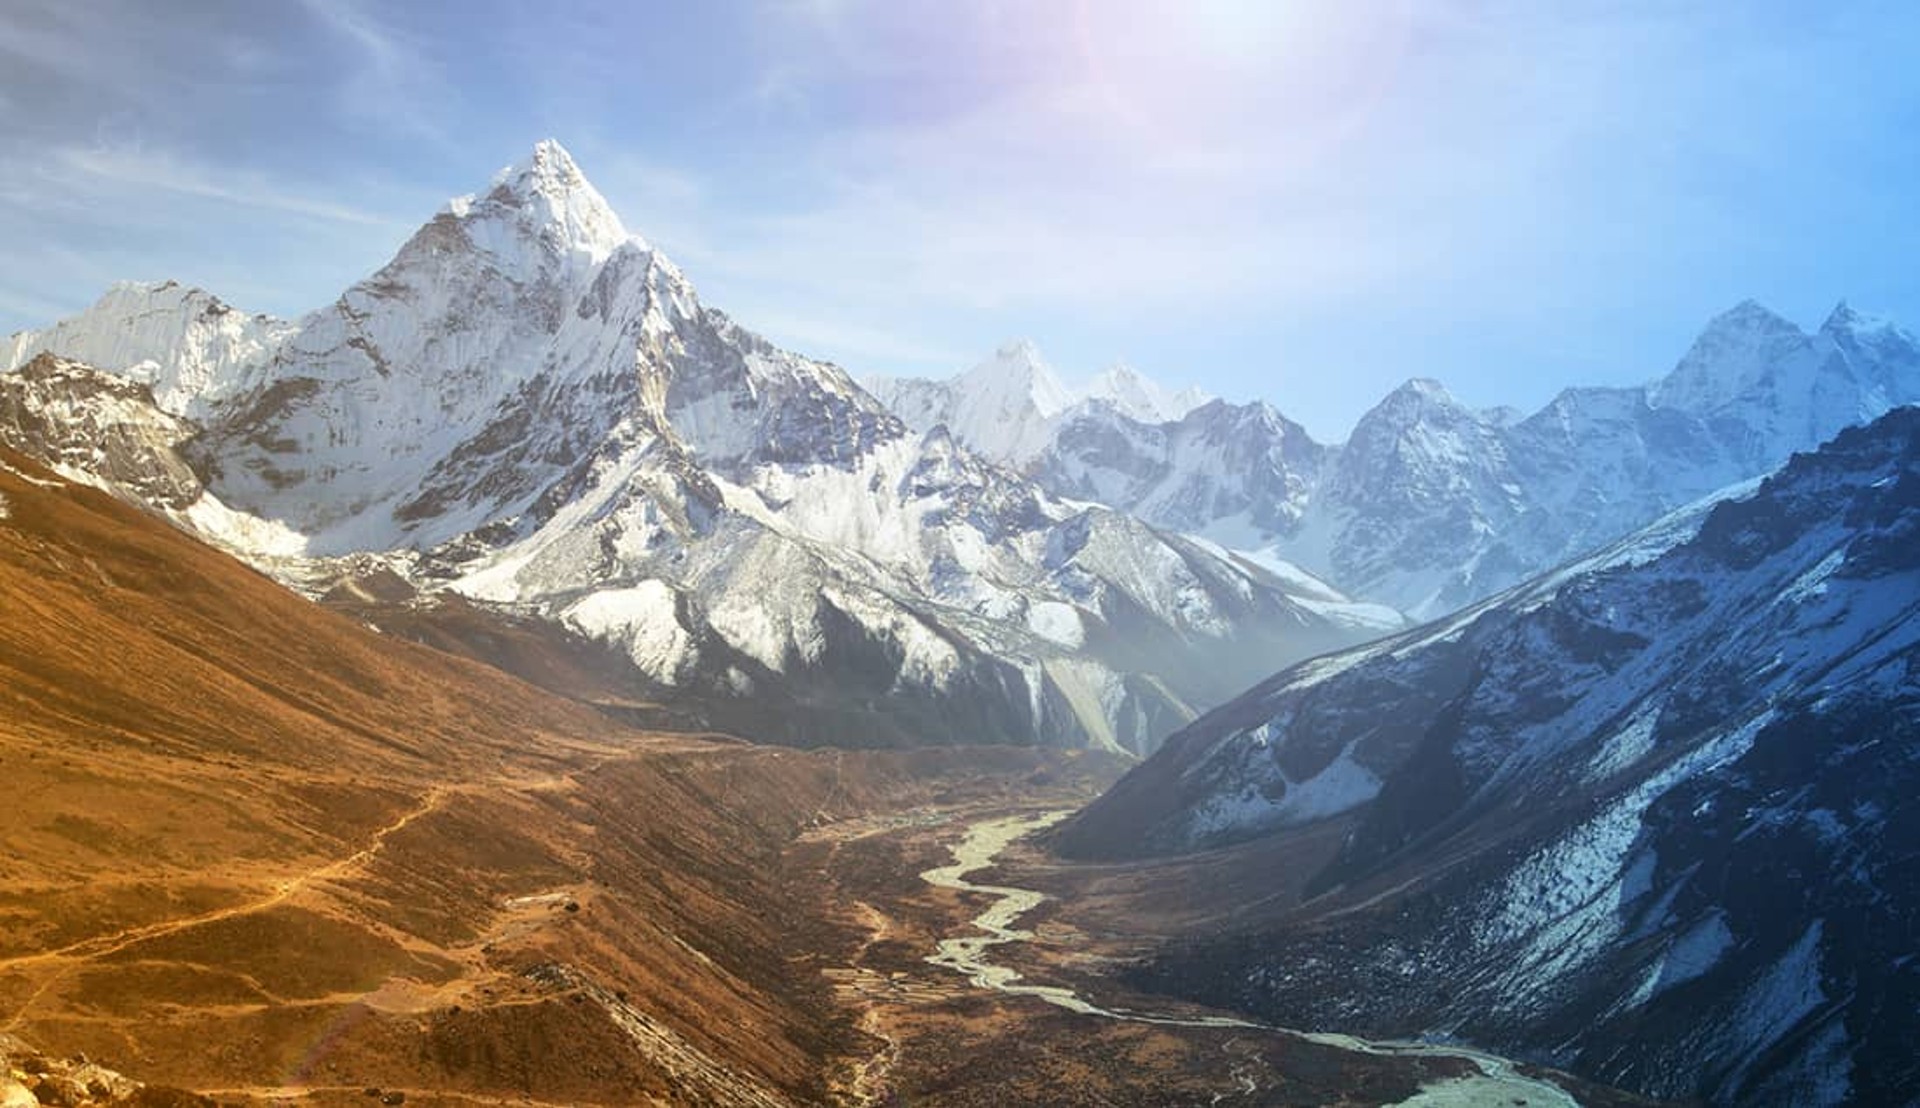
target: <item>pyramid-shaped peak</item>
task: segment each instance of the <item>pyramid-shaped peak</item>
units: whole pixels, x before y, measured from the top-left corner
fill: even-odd
[[[1843,299],[1837,303],[1821,327],[1822,332],[1830,335],[1842,332],[1863,333],[1899,330],[1898,325],[1889,317],[1861,311],[1853,307],[1847,300]]]
[[[1362,416],[1355,428],[1355,438],[1361,438],[1386,431],[1392,434],[1416,425],[1452,425],[1478,422],[1479,417],[1459,401],[1437,380],[1415,376],[1394,389]]]
[[[548,138],[538,142],[528,156],[500,171],[494,180],[495,186],[505,186],[516,192],[567,190],[592,187],[568,151],[556,139]]]
[[[1029,338],[1014,338],[1003,342],[997,347],[994,356],[997,361],[1018,364],[1034,365],[1042,363],[1042,357],[1036,343]]]
[[[536,144],[528,156],[496,173],[486,197],[463,196],[452,199],[444,210],[476,231],[479,224],[490,224],[495,230],[475,233],[473,237],[496,252],[515,253],[514,242],[541,242],[545,251],[580,256],[596,265],[624,243],[634,240],[603,196],[593,187],[567,150],[557,140],[547,139]]]
[[[1443,384],[1436,379],[1424,377],[1413,377],[1404,382],[1390,394],[1390,398],[1399,398],[1403,401],[1450,406],[1457,406],[1457,402]]]
[[[991,358],[961,375],[954,383],[962,393],[994,398],[993,403],[1018,403],[1031,406],[1043,417],[1050,418],[1069,405],[1071,397],[1031,340],[1015,339],[1000,344]]]
[[[1167,422],[1179,419],[1211,398],[1202,391],[1190,388],[1177,393],[1172,393],[1125,362],[1115,362],[1098,374],[1084,392],[1086,399],[1110,403],[1127,416],[1143,422]]]
[[[1799,328],[1791,321],[1754,299],[1748,298],[1712,319],[1707,326],[1707,332],[1744,331],[1787,332],[1799,333]]]

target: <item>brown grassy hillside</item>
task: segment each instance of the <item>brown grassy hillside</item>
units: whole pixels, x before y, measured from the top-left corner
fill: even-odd
[[[819,908],[820,890],[779,863],[797,832],[821,820],[985,789],[1030,771],[1044,756],[1019,750],[846,755],[762,749],[724,739],[646,734],[479,665],[385,636],[311,603],[100,492],[64,483],[20,456],[0,451],[0,778],[7,804],[0,835],[0,1027],[58,1056],[83,1051],[137,1077],[236,1098],[308,1094],[315,1102],[366,1103],[364,1087],[406,1092],[410,1102],[788,1103],[826,1101],[837,1059],[861,1043],[807,951],[843,943]]]

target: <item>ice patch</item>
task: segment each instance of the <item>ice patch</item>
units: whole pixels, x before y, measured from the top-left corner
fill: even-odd
[[[1078,610],[1071,605],[1056,601],[1045,601],[1031,605],[1025,617],[1028,629],[1045,639],[1070,648],[1079,648],[1084,642],[1085,636],[1084,627]]]
[[[1261,831],[1303,824],[1340,814],[1375,798],[1382,788],[1383,780],[1352,758],[1352,750],[1348,747],[1322,771],[1298,783],[1288,779],[1272,762],[1262,757],[1263,764],[1272,768],[1263,781],[1252,774],[1242,775],[1240,791],[1215,793],[1192,811],[1187,824],[1188,841],[1199,841],[1222,834]],[[1264,746],[1262,734],[1249,735],[1255,746]],[[1276,783],[1283,787],[1278,797],[1270,795]]]
[[[1716,910],[1683,933],[1649,969],[1627,1004],[1628,1008],[1639,1007],[1666,990],[1705,974],[1731,949],[1734,939],[1722,913]]]
[[[308,538],[279,520],[268,519],[233,509],[209,492],[204,492],[180,514],[192,530],[222,547],[249,557],[271,558],[298,558],[308,553]]]
[[[1319,773],[1300,783],[1291,783],[1277,810],[1278,817],[1285,823],[1303,823],[1341,813],[1375,798],[1380,792],[1383,782],[1378,776],[1354,760],[1350,747]]]
[[[1804,603],[1820,596],[1826,592],[1828,580],[1846,561],[1846,549],[1841,547],[1833,550],[1814,567],[1803,574],[1789,585],[1781,596],[1783,601],[1796,604]]]
[[[1631,766],[1653,750],[1657,713],[1649,711],[1635,716],[1619,730],[1603,741],[1601,748],[1592,761],[1587,776],[1588,782],[1597,782]]]
[[[643,671],[668,685],[677,684],[694,658],[695,650],[691,636],[677,618],[677,594],[663,581],[649,580],[629,588],[604,590],[587,596],[562,612],[563,621],[592,638],[620,645]]]
[[[1768,1052],[1769,1048],[1827,1000],[1821,984],[1820,951],[1824,920],[1815,919],[1791,948],[1759,978],[1743,998],[1726,1041],[1752,1044],[1714,1095],[1716,1101],[1736,1101],[1754,1065]]]

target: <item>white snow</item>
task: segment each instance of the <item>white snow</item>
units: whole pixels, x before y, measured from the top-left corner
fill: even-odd
[[[1384,783],[1378,776],[1355,761],[1350,747],[1319,773],[1299,782],[1291,782],[1274,815],[1285,824],[1303,823],[1344,812],[1376,797]]]
[[[1649,967],[1625,1006],[1631,1008],[1642,1006],[1663,992],[1700,976],[1711,970],[1734,945],[1734,936],[1727,926],[1723,912],[1713,910],[1673,940],[1666,949]]]
[[[1174,394],[1125,363],[1117,363],[1099,373],[1086,387],[1077,391],[1074,402],[1105,401],[1131,419],[1145,423],[1165,423],[1175,421],[1212,399],[1211,395],[1193,387]]]
[[[1623,908],[1646,893],[1655,858],[1648,852],[1634,852],[1646,810],[1676,785],[1742,756],[1775,713],[1768,710],[1699,744],[1603,810],[1513,868],[1492,900],[1494,910],[1480,926],[1479,940],[1490,949],[1505,950],[1520,943],[1520,953],[1507,971],[1510,990],[1521,995],[1600,955],[1623,928]]]
[[[922,432],[944,424],[959,441],[992,461],[1019,468],[1050,446],[1055,432],[1072,411],[1093,403],[1105,404],[1127,418],[1148,423],[1172,422],[1212,398],[1195,388],[1173,393],[1123,363],[1110,367],[1080,389],[1066,387],[1032,341],[1021,339],[1002,343],[993,356],[957,376],[943,380],[870,376],[861,383],[911,427]]]
[[[1773,1044],[1827,1000],[1821,981],[1820,954],[1824,920],[1815,918],[1791,947],[1755,981],[1743,996],[1727,1033],[1731,1041],[1750,1045],[1720,1086],[1723,1095],[1737,1091],[1746,1081],[1753,1067]]]
[[[205,291],[168,281],[152,284],[117,282],[88,310],[43,330],[19,332],[0,341],[0,371],[17,368],[44,351],[149,385],[162,411],[202,419],[217,403],[238,393],[294,331],[294,324],[233,309]]]
[[[300,557],[308,552],[308,538],[279,520],[267,519],[233,509],[210,492],[205,492],[180,514],[188,528],[210,541],[244,558],[264,560]]]
[[[1626,769],[1636,763],[1653,749],[1657,714],[1652,711],[1644,711],[1634,716],[1623,726],[1603,739],[1589,767],[1588,780],[1597,782]]]
[[[1030,607],[1026,616],[1026,624],[1029,629],[1041,637],[1070,648],[1078,648],[1084,643],[1085,632],[1079,611],[1072,605],[1057,601],[1043,601]]]
[[[564,621],[591,638],[620,645],[641,670],[670,686],[678,683],[696,659],[692,638],[676,617],[676,592],[662,581],[649,580],[630,587],[593,592],[562,612]]]
[[[1242,833],[1295,826],[1340,814],[1375,798],[1383,785],[1381,778],[1355,760],[1350,746],[1319,772],[1298,782],[1290,778],[1271,760],[1259,755],[1249,764],[1260,768],[1243,776],[1235,789],[1215,792],[1189,812],[1184,830],[1187,841],[1194,844],[1221,833]],[[1254,745],[1262,747],[1279,736],[1273,724],[1244,736]]]

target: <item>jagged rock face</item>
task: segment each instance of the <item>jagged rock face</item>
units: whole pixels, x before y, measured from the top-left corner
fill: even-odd
[[[0,374],[0,444],[72,472],[86,473],[130,491],[144,501],[166,509],[184,509],[202,497],[203,485],[181,453],[194,428],[156,408],[149,387],[43,353],[12,373]]]
[[[1349,581],[1361,595],[1391,593],[1411,612],[1424,616],[1451,609],[1473,592],[1480,569],[1478,554],[1507,534],[1521,511],[1521,492],[1511,480],[1509,458],[1497,428],[1453,399],[1437,382],[1415,379],[1394,392],[1362,418],[1329,475],[1318,510],[1333,519],[1336,540],[1327,557],[1335,579]]]
[[[1920,1027],[1920,976],[1909,963],[1920,890],[1908,858],[1920,818],[1920,682],[1920,409],[1902,408],[1792,461],[1750,494],[1677,515],[1601,554],[1430,627],[1288,670],[1182,732],[1060,834],[1062,850],[1112,858],[1260,839],[1272,858],[1334,819],[1345,828],[1298,902],[1239,935],[1192,943],[1147,972],[1153,982],[1289,1017],[1395,1034],[1445,1032],[1663,1096],[1702,1096],[1728,1104],[1882,1102],[1920,1079],[1908,1046]],[[1369,981],[1361,996],[1332,982]]]
[[[1264,535],[1291,534],[1297,528],[1310,490],[1317,481],[1328,452],[1299,427],[1265,404],[1233,405],[1214,400],[1169,423],[1146,424],[1114,404],[1084,404],[1064,419],[1048,449],[1029,469],[1043,485],[1062,494],[1112,505],[1126,505],[1129,511],[1166,528],[1202,534],[1223,524],[1242,525]]]
[[[340,573],[374,564],[432,592],[446,590],[557,623],[628,654],[654,694],[755,704],[754,728],[798,742],[1041,741],[1141,749],[1282,660],[1359,640],[1370,627],[1327,615],[1340,604],[1316,593],[1297,603],[1293,583],[1101,510],[1063,502],[1016,475],[984,463],[944,430],[913,431],[838,367],[782,351],[702,303],[673,263],[627,231],[563,150],[547,142],[480,195],[459,198],[418,231],[383,269],[301,321],[237,331],[175,319],[127,334],[127,301],[214,304],[199,291],[118,289],[86,316],[13,341],[16,354],[44,344],[103,352],[114,374],[167,378],[158,402],[194,436],[183,447],[208,486],[184,520],[303,588],[323,593]],[[1026,389],[962,395],[959,414],[978,423],[1045,376],[1031,348],[1009,348]]]

